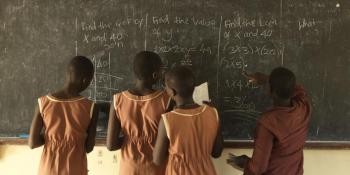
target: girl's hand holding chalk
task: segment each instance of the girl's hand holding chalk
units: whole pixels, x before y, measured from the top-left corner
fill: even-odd
[[[260,72],[252,73],[245,71],[241,73],[243,74],[242,75],[248,79],[249,83],[252,83],[262,85],[267,83],[269,78],[269,76],[265,75],[266,74]]]

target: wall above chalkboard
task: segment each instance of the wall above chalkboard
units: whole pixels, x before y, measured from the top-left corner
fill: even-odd
[[[139,1],[129,0],[105,0],[99,1],[67,0],[1,0],[0,8],[0,137],[17,137],[28,132],[35,104],[36,98],[60,87],[63,80],[64,66],[71,57],[77,55],[85,55],[91,58],[95,65],[96,71],[94,81],[85,95],[104,106],[101,115],[98,132],[99,137],[105,137],[107,118],[108,105],[113,94],[129,88],[133,85],[133,76],[131,66],[133,56],[140,50],[150,50],[159,53],[163,60],[165,70],[177,65],[188,65],[193,68],[199,83],[208,81],[210,96],[219,108],[223,121],[223,134],[226,140],[249,140],[253,139],[255,123],[261,112],[271,104],[265,89],[250,84],[242,75],[242,71],[258,71],[269,73],[274,67],[284,65],[295,72],[299,82],[305,86],[313,103],[313,112],[308,140],[321,141],[350,141],[350,74],[350,41],[347,36],[350,29],[350,13],[348,1],[322,0],[309,1],[299,0],[229,0],[218,1],[210,0],[168,0],[164,1],[156,0]]]

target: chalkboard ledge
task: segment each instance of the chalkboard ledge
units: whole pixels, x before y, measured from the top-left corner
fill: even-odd
[[[350,149],[350,141],[307,141],[306,144],[305,149]],[[225,148],[253,148],[254,143],[253,142],[252,140],[225,140],[224,144]]]
[[[350,141],[307,141],[305,149],[350,149]],[[247,149],[253,148],[253,141],[251,140],[225,140],[224,144],[225,148]],[[3,145],[27,145],[27,139],[21,138],[0,138],[0,146]],[[105,146],[106,142],[105,138],[100,138],[96,139],[96,146]]]

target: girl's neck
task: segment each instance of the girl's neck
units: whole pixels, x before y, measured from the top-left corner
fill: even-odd
[[[131,92],[136,94],[134,95],[147,95],[152,93],[156,90],[153,89],[153,85],[152,83],[140,80],[137,80],[135,86],[131,91],[133,91]]]
[[[73,98],[81,96],[79,91],[72,85],[67,83],[63,88],[63,89],[51,95],[57,96],[58,98],[62,98],[66,99]]]
[[[292,103],[290,99],[275,99],[273,103],[274,103],[274,106],[283,107],[291,107],[292,105]]]
[[[176,107],[181,109],[182,107],[183,109],[196,107],[199,105],[194,102],[193,98],[186,98],[182,99],[180,98],[181,99],[176,99]]]

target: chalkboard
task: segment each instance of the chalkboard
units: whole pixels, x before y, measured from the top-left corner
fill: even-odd
[[[320,141],[350,141],[350,57],[350,42],[348,35],[350,27],[350,3],[345,0],[314,0],[310,1],[300,0],[179,0],[102,0],[98,1],[86,0],[1,0],[0,5],[0,137],[17,137],[28,132],[37,97],[58,89],[63,83],[65,66],[70,58],[76,55],[87,55],[94,63],[96,71],[93,83],[84,94],[102,107],[98,129],[98,137],[105,137],[106,131],[108,105],[113,94],[129,88],[133,86],[132,58],[140,50],[150,50],[159,53],[163,60],[165,70],[177,65],[188,65],[192,67],[199,83],[207,81],[212,99],[219,108],[223,122],[223,134],[226,140],[249,140],[253,138],[255,124],[261,112],[271,105],[266,89],[249,84],[241,74],[245,70],[269,73],[275,66],[286,66],[295,72],[299,82],[305,86],[313,105],[313,110],[308,139]]]

